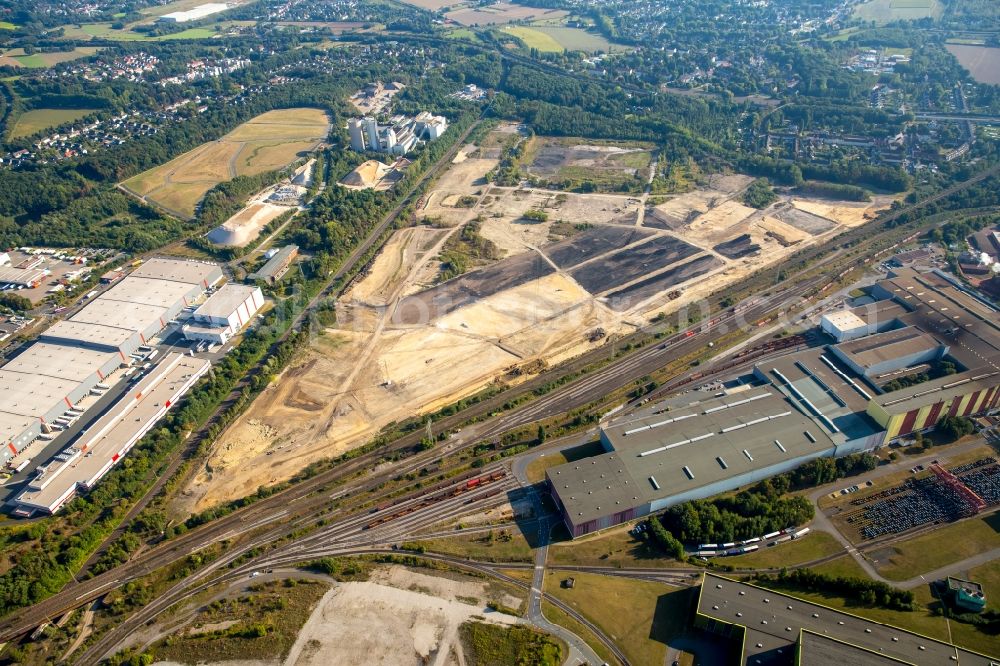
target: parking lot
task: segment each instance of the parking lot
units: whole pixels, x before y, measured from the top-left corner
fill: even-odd
[[[95,270],[115,255],[114,251],[88,248],[63,250],[40,248],[21,248],[0,253],[0,261],[5,254],[8,260],[0,265],[0,292],[11,292],[28,299],[35,307],[51,294],[73,289],[74,285],[84,280]]]

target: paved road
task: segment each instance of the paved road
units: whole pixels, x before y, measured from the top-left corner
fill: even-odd
[[[932,450],[920,456],[903,456],[895,462],[883,465],[864,475],[864,480],[875,480],[921,464],[928,465],[935,459],[945,459],[963,454],[976,448],[983,446],[984,442],[979,438],[965,443],[953,445],[943,450]],[[883,577],[861,551],[842,535],[825,513],[818,506],[811,527],[831,534],[857,562],[871,578],[906,589],[918,586],[925,581],[919,576],[904,582],[893,581]],[[853,481],[845,478],[834,483],[825,485],[812,491],[807,497],[815,504],[821,498],[840,488],[851,485]],[[985,553],[941,569],[957,571],[976,566],[972,561],[985,557]],[[997,554],[987,558],[977,563],[981,564],[1000,556],[999,548]],[[930,581],[937,572],[930,572],[926,575]],[[913,535],[909,534],[905,538]]]

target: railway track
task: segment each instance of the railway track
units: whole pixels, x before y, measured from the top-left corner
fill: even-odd
[[[386,449],[362,456],[323,473],[146,552],[129,563],[89,580],[68,585],[59,593],[0,622],[0,640],[7,640],[28,632],[42,622],[103,595],[109,587],[137,578],[199,550],[220,539],[243,536],[274,523],[279,523],[233,557],[252,548],[283,538],[306,523],[318,521],[313,517],[318,509],[329,503],[328,485],[369,468],[373,461],[387,452],[402,450],[418,443],[423,433],[415,433],[402,438]],[[731,310],[709,323],[675,335],[659,346],[648,346],[564,385],[534,401],[488,421],[473,440],[456,445],[451,452],[552,414],[587,404],[663,365],[669,356],[697,349],[716,339],[736,321],[736,316]],[[739,315],[763,316],[831,282],[829,276],[820,275],[803,280],[751,305]],[[372,483],[349,484],[351,492],[371,492],[390,478],[417,470],[441,454],[433,450],[403,460],[390,471],[375,476]],[[436,430],[442,433],[473,418],[489,414],[511,397],[503,395],[477,404],[453,417],[439,420]],[[941,199],[997,173],[1000,169],[998,165],[919,203],[891,214],[879,222],[884,224],[906,213]],[[586,355],[579,360],[556,369],[522,385],[521,391],[529,391],[559,376],[591,364],[607,352]],[[334,290],[333,282],[314,298],[296,320],[299,324],[312,307]],[[376,242],[380,234],[378,230],[352,256],[355,262]],[[846,236],[854,236],[862,227],[837,237],[834,242],[843,243]],[[843,253],[836,251],[820,265]],[[393,220],[389,219],[380,228],[383,232]],[[401,204],[394,213],[398,215],[404,209]]]

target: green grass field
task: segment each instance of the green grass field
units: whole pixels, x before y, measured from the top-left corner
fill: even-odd
[[[90,56],[100,51],[102,47],[78,47],[68,51],[64,51],[27,54],[20,48],[10,50],[0,56],[0,65],[12,65],[17,67],[34,68],[47,68],[62,63]]]
[[[608,52],[614,49],[614,45],[601,36],[579,28],[573,28],[561,26],[539,25],[530,26],[506,26],[501,30],[520,39],[527,48],[534,48],[542,52],[562,52],[563,50],[593,52],[601,51]]]
[[[664,664],[668,640],[685,632],[691,617],[689,606],[694,588],[682,589],[661,583],[579,572],[572,572],[575,583],[572,589],[561,588],[561,581],[569,575],[564,572],[546,571],[544,592],[564,602],[587,618],[614,640],[633,664]]]
[[[618,527],[599,534],[561,543],[554,543],[548,550],[549,563],[555,565],[605,566],[627,567],[681,567],[685,565],[672,558],[668,557],[645,540],[633,537],[625,527]]]
[[[974,518],[940,528],[919,536],[896,543],[889,547],[893,552],[875,564],[880,573],[888,579],[902,581],[925,573],[1000,546],[1000,515],[994,515],[983,518]],[[873,559],[877,558],[879,551],[869,553]]]
[[[35,109],[24,113],[18,117],[11,133],[12,138],[19,138],[33,135],[46,129],[58,126],[65,123],[71,122],[93,113],[97,109]]]
[[[460,39],[475,42],[479,42],[481,41],[478,36],[473,30],[466,28],[459,28],[450,30],[444,33],[444,37],[450,39]]]
[[[914,20],[928,17],[939,18],[944,10],[940,0],[872,0],[856,6],[854,16],[865,21],[873,21],[878,24],[883,24],[898,20]]]
[[[217,33],[214,29],[200,27],[192,28],[176,33],[157,36],[153,36],[129,30],[117,30],[113,28],[111,23],[89,23],[78,26],[68,25],[63,27],[65,31],[65,37],[71,39],[89,39],[94,38],[121,41],[165,41],[191,39],[206,39],[213,38]]]
[[[419,540],[415,542],[432,552],[457,556],[467,557],[477,560],[495,562],[530,562],[532,558],[531,548],[521,531],[514,526],[507,526],[493,531],[491,539],[488,532],[425,540]]]
[[[616,666],[621,663],[601,641],[597,639],[593,632],[584,625],[547,600],[542,600],[542,614],[551,622],[569,630],[589,645],[600,658],[607,664]]]
[[[516,37],[529,49],[536,49],[541,52],[561,52],[565,49],[559,42],[549,35],[539,29],[525,26],[506,26],[501,30]]]
[[[842,551],[842,547],[833,536],[827,533],[815,531],[802,539],[783,543],[771,548],[765,547],[749,554],[732,557],[714,558],[715,564],[727,564],[739,568],[779,568],[785,566],[791,567],[819,559],[838,552]]]

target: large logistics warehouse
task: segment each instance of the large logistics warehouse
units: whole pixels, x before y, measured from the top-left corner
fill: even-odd
[[[15,500],[19,508],[26,512],[40,511],[51,514],[57,511],[79,491],[92,488],[164,415],[211,366],[207,360],[193,358],[178,352],[167,356],[136,384],[124,398],[103,415],[69,447],[41,468]]]
[[[215,344],[224,344],[247,324],[265,303],[260,287],[234,284],[227,284],[221,288],[196,309],[192,315],[190,324],[186,324],[182,329],[186,339],[203,341]]]
[[[938,640],[751,584],[707,573],[700,587],[694,623],[696,627],[731,640],[740,651],[729,664],[769,664],[777,666],[869,666],[913,664],[959,664],[963,666],[993,666],[997,659]]]
[[[96,298],[67,320],[54,325],[23,351],[0,368],[0,463],[4,463],[23,449],[121,365],[128,362],[130,354],[162,330],[184,307],[200,298],[205,291],[220,281],[223,275],[219,265],[183,260],[154,258],[146,262],[117,284]]]
[[[681,502],[707,497],[790,470],[816,457],[843,455],[879,445],[881,438],[871,438],[872,430],[863,430],[860,438],[850,438],[830,421],[817,418],[806,405],[811,402],[800,393],[798,397],[776,385],[766,385],[723,396],[700,395],[657,404],[604,426],[600,439],[607,453],[550,468],[546,474],[571,535],[576,537],[659,511]]]
[[[570,533],[575,537],[637,518],[685,501],[713,496],[791,469],[814,458],[871,451],[896,438],[933,427],[945,416],[975,416],[1000,408],[1000,318],[995,310],[937,273],[918,273],[906,268],[874,286],[873,294],[880,300],[865,306],[824,316],[821,328],[839,342],[763,361],[754,368],[754,387],[743,385],[717,395],[692,392],[609,422],[600,431],[605,454],[550,468],[545,474]],[[946,358],[952,365],[945,376],[926,379]],[[907,386],[892,385],[893,378],[920,376]]]

